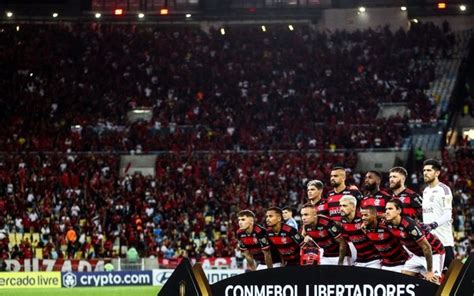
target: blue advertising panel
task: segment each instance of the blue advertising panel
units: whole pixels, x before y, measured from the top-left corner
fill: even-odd
[[[119,271],[115,272],[61,272],[62,283],[62,287],[68,288],[81,287],[95,287],[118,286],[145,286],[152,285],[153,282],[152,271]]]

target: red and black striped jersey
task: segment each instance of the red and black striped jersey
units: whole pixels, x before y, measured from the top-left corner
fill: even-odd
[[[341,226],[336,223],[328,217],[322,215],[318,215],[317,223],[310,225],[305,225],[303,226],[306,233],[308,235],[324,250],[324,257],[339,257],[339,244],[336,240],[342,236],[341,230],[342,232]]]
[[[377,212],[377,216],[382,217],[384,216],[385,212],[385,206],[388,201],[392,198],[392,195],[386,191],[382,189],[378,191],[375,194],[369,193],[363,197],[360,203],[360,209],[364,209],[370,206],[374,206],[376,208]]]
[[[344,216],[341,221],[342,228],[342,232],[344,239],[348,242],[352,242],[357,251],[357,257],[356,262],[367,262],[375,260],[381,258],[379,253],[373,244],[368,238],[362,229],[362,217],[355,217],[352,221],[348,221]]]
[[[325,201],[321,199],[320,201],[319,201],[314,205],[316,209],[317,213],[317,214],[327,216],[329,212],[328,211],[328,205]]]
[[[408,254],[403,247],[399,239],[393,235],[384,223],[380,222],[373,228],[362,228],[369,240],[371,240],[375,247],[378,251],[382,258],[382,266],[394,266],[403,265],[409,258]]]
[[[263,261],[264,257],[262,251],[263,250],[270,249],[270,243],[267,236],[267,232],[262,226],[258,225],[254,225],[252,232],[248,233],[244,230],[238,230],[237,233],[238,244],[239,248],[243,251],[249,251],[250,254],[252,254],[255,260]]]
[[[434,235],[430,233],[425,233],[422,229],[418,222],[411,218],[410,217],[402,216],[400,224],[396,226],[388,224],[388,228],[394,236],[398,237],[403,245],[410,251],[414,254],[418,256],[424,256],[422,249],[417,243],[426,238],[429,244],[431,245],[433,254],[444,254],[445,252],[444,248],[440,240]]]
[[[327,203],[328,215],[330,218],[338,222],[340,222],[342,218],[340,212],[340,206],[339,202],[343,195],[351,195],[355,197],[359,204],[362,198],[362,194],[356,188],[352,188],[346,187],[345,189],[340,192],[336,192],[333,190],[329,191],[326,198],[325,202]]]
[[[303,240],[302,236],[301,236],[296,229],[286,224],[282,224],[280,231],[277,233],[274,232],[272,228],[267,228],[267,233],[270,243],[274,246],[285,261],[287,265],[300,265],[300,254],[299,250],[300,248],[300,244]]]
[[[402,215],[408,216],[419,221],[422,221],[422,197],[418,193],[406,187],[403,191],[398,194],[394,194],[392,191],[392,197],[398,199],[402,202],[403,206]]]

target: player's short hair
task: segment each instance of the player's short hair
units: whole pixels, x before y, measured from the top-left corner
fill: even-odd
[[[250,217],[254,219],[255,219],[255,215],[251,210],[245,209],[247,210],[243,210],[238,213],[238,217]]]
[[[361,210],[365,210],[369,212],[373,215],[377,215],[377,208],[375,206],[371,205],[370,205],[368,206],[367,206],[361,209]]]
[[[280,215],[283,220],[283,216],[282,209],[278,207],[271,207],[267,209],[266,212],[271,211],[273,211]]]
[[[373,170],[368,170],[367,173],[371,173],[375,175],[380,179],[382,179],[382,175],[379,171]]]
[[[315,179],[310,181],[306,184],[306,186],[307,188],[311,186],[314,186],[319,189],[323,189],[324,187],[324,183],[322,181]]]
[[[386,203],[390,203],[394,204],[395,208],[398,210],[404,209],[403,208],[403,204],[400,200],[396,198],[393,198],[391,199]]]
[[[428,159],[423,162],[423,166],[430,165],[431,165],[434,170],[439,171],[440,171],[442,167],[440,161],[433,159]]]
[[[405,179],[408,175],[408,173],[406,169],[402,167],[398,166],[396,167],[394,167],[389,170],[389,173],[396,172],[394,173],[398,173],[404,175]]]
[[[316,208],[313,204],[309,203],[305,203],[301,208],[301,209],[308,208],[312,208],[316,210]]]
[[[340,165],[335,165],[337,166],[333,166],[331,170],[333,171],[338,170],[343,170],[345,173],[345,168],[344,167]]]
[[[343,201],[347,201],[352,204],[356,206],[357,205],[357,201],[355,197],[351,195],[343,195],[340,200],[340,202]]]
[[[285,210],[290,212],[293,213],[293,209],[292,208],[288,206],[284,206],[282,209],[282,212],[285,211]]]

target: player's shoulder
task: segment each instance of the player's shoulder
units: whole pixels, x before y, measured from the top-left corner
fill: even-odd
[[[392,195],[388,190],[384,189],[380,189],[378,193],[383,196],[386,197],[392,198]]]
[[[445,184],[441,182],[438,185],[443,191],[445,195],[451,195],[452,193],[451,194],[451,189]]]
[[[240,235],[244,234],[245,230],[239,229],[238,229],[236,233],[237,235],[238,236],[242,236]]]
[[[254,228],[255,233],[259,234],[263,233],[267,233],[266,232],[265,228],[257,224],[256,225],[255,223]]]
[[[282,231],[287,232],[291,232],[295,230],[294,228],[286,224],[283,224],[281,228]]]
[[[409,226],[413,226],[417,224],[415,220],[413,218],[406,216],[402,216],[402,218],[400,224],[405,227]]]
[[[413,190],[409,188],[407,188],[404,190],[406,194],[411,195],[418,195],[418,193],[417,193]]]

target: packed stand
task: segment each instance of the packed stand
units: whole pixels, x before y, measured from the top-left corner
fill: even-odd
[[[474,163],[474,150],[467,148],[452,151],[446,150],[443,151],[443,163],[446,168],[444,176],[451,188],[453,193],[453,217],[454,237],[456,241],[456,250],[459,255],[463,257],[467,255],[471,251],[471,247],[474,246],[474,197],[474,174],[471,168]]]
[[[96,258],[124,256],[129,247],[135,247],[141,256],[152,256],[171,259],[187,255],[192,257],[209,256],[233,256],[235,251],[235,215],[240,208],[253,207],[261,219],[268,205],[282,204],[298,205],[305,197],[305,183],[311,178],[327,176],[334,163],[344,163],[353,168],[356,163],[356,154],[322,154],[318,156],[302,153],[224,154],[215,153],[210,155],[186,157],[173,154],[160,156],[156,164],[156,178],[138,175],[119,177],[119,157],[115,155],[45,155],[37,154],[10,156],[4,154],[0,164],[0,253],[3,258],[17,259],[22,258]],[[14,242],[16,235],[21,233],[21,239]]]
[[[2,115],[0,121],[0,145],[4,151],[156,151],[294,149],[312,148],[317,149],[401,147],[409,132],[408,121],[428,122],[436,119],[435,102],[423,93],[435,76],[436,58],[449,56],[452,51],[452,35],[431,24],[416,24],[407,32],[400,30],[393,33],[386,28],[353,32],[320,32],[303,25],[291,31],[281,26],[269,26],[267,33],[251,26],[229,27],[223,36],[218,29],[206,33],[196,27],[166,28],[141,25],[126,26],[91,23],[67,25],[2,25],[0,29],[0,58],[5,62],[0,69],[0,103]],[[406,103],[410,111],[405,117],[390,118],[390,129],[385,128],[387,120],[377,119],[378,104],[385,102]],[[136,107],[150,107],[154,115],[150,122],[129,122],[126,113]]]

